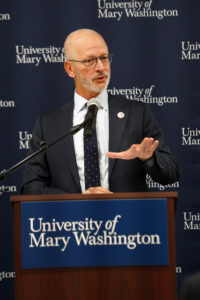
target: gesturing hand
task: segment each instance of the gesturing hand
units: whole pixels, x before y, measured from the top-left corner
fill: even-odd
[[[158,146],[159,142],[158,140],[154,140],[153,138],[144,138],[141,144],[133,144],[128,150],[120,152],[107,152],[107,156],[110,158],[117,159],[115,158],[128,160],[138,158],[142,160],[145,160],[151,158],[154,152]]]

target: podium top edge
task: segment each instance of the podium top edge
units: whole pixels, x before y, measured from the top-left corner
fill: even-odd
[[[10,199],[11,202],[32,201],[41,201],[72,200],[79,200],[110,199],[123,199],[152,198],[175,198],[175,200],[178,196],[178,192],[146,192],[124,193],[102,194],[55,194],[33,195],[19,195],[11,196]]]

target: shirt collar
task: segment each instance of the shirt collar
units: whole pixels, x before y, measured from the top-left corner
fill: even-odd
[[[74,113],[79,113],[88,102],[89,101],[78,94],[75,90],[74,99]],[[100,106],[106,110],[108,110],[108,95],[107,90],[103,90],[97,97],[94,98],[102,105]]]

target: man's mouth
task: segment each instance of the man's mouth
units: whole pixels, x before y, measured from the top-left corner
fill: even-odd
[[[102,76],[95,77],[95,79],[94,80],[98,82],[104,82],[106,80],[106,76],[104,75],[100,75]]]

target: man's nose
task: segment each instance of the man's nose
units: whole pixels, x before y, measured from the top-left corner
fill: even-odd
[[[97,57],[97,62],[95,68],[95,69],[99,70],[103,70],[104,69],[104,65],[99,57],[98,59]]]

